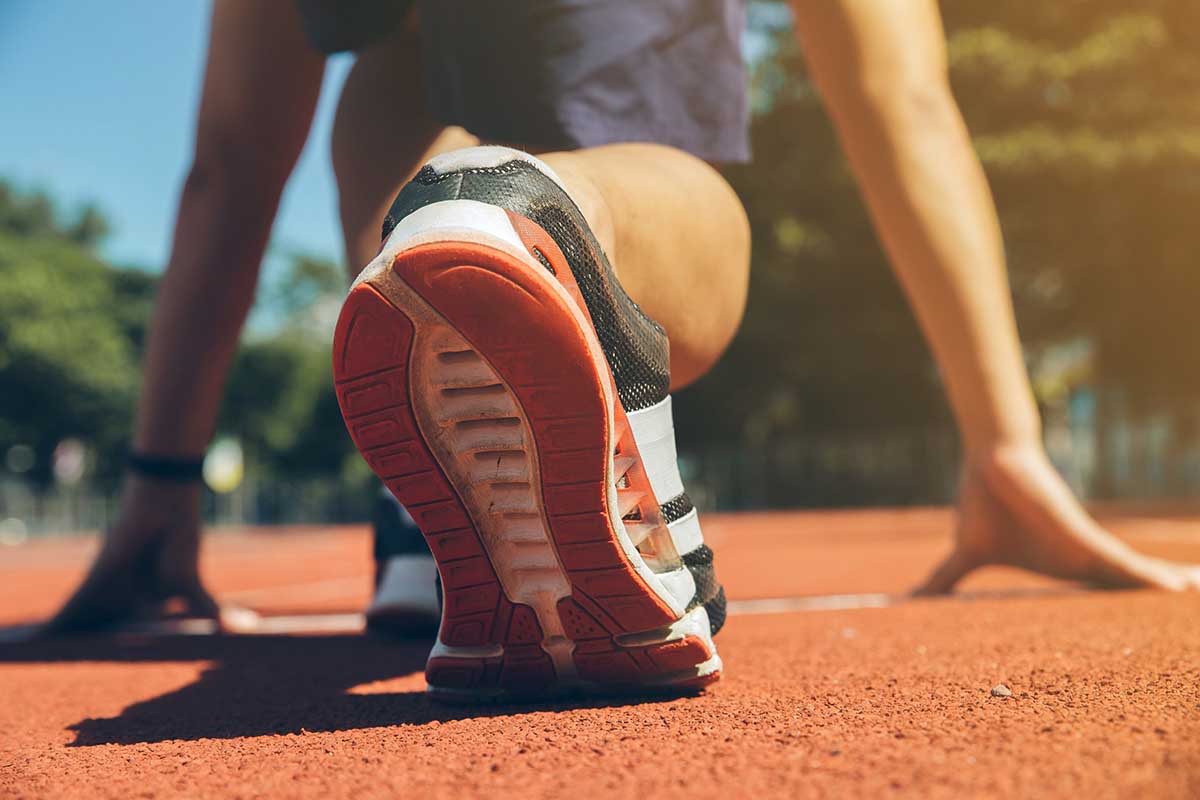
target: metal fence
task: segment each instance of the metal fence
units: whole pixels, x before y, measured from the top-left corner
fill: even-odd
[[[772,441],[763,446],[734,446],[696,450],[681,447],[681,469],[693,500],[703,509],[729,509],[889,506],[940,504],[953,501],[960,460],[957,439],[951,430],[933,429],[803,437]],[[1113,424],[1103,439],[1084,427],[1051,421],[1046,425],[1046,445],[1054,463],[1083,498],[1102,500],[1200,499],[1200,440],[1183,441],[1162,419]],[[289,481],[257,479],[251,474],[233,493],[206,496],[205,519],[214,524],[320,524],[364,521],[370,514],[375,487],[368,483],[349,485],[329,480]],[[72,489],[38,489],[0,472],[0,544],[46,534],[104,529],[111,522],[118,502],[114,494],[100,492],[83,484]]]

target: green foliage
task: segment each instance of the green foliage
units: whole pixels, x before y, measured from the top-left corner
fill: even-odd
[[[42,192],[20,192],[0,180],[0,453],[17,443],[32,445],[37,455],[33,477],[42,482],[49,481],[50,454],[60,439],[79,436],[96,448],[100,477],[112,477],[118,472],[120,456],[129,437],[132,405],[140,382],[138,363],[154,289],[154,277],[136,270],[115,270],[91,252],[109,228],[104,216],[93,206],[86,206],[74,220],[63,222],[50,198]]]
[[[331,320],[319,318],[328,316],[329,306],[334,305],[339,308],[347,287],[347,277],[340,265],[330,260],[301,253],[288,253],[281,262],[268,257],[262,288],[257,299],[254,314],[269,328],[292,327],[295,333],[301,334],[315,327],[323,329]]]
[[[1106,395],[1120,392],[1131,408],[1154,411],[1200,397],[1200,375],[1191,352],[1200,293],[1200,229],[1193,220],[1200,205],[1200,5],[1188,0],[1061,0],[1049,4],[944,0],[951,79],[994,191],[1002,219],[1022,333],[1031,355],[1065,340],[1093,342],[1093,373],[1078,376]],[[744,326],[725,359],[676,405],[680,439],[697,451],[715,444],[745,445],[821,432],[830,436],[953,428],[934,366],[874,234],[837,142],[795,46],[780,1],[754,0],[751,19],[756,41],[771,44],[753,72],[755,163],[727,171],[747,207],[755,241],[750,303]],[[102,214],[90,206],[65,222],[45,194],[18,192],[0,180],[0,450],[17,441],[36,444],[41,465],[58,439],[73,434],[95,443],[110,474],[127,439],[154,279],[143,272],[111,269],[91,252],[108,229]],[[272,334],[244,342],[229,382],[219,430],[239,436],[258,472],[284,477],[363,474],[339,419],[329,379],[329,318],[344,290],[344,278],[334,263],[292,254],[285,270],[265,281],[261,308]]]
[[[47,456],[61,437],[80,436],[108,451],[128,437],[128,411],[138,384],[136,341],[144,302],[134,280],[113,281],[113,270],[73,242],[49,237],[28,239],[5,233],[0,234],[0,387],[0,450],[18,442],[35,445],[40,457],[38,478],[46,479]]]
[[[333,387],[331,369],[332,322],[346,290],[344,273],[335,262],[304,255],[293,255],[270,281],[262,298],[277,325],[269,337],[244,341],[231,372],[218,430],[239,436],[249,456],[264,473],[291,479],[337,475],[357,477],[360,461],[343,426]]]
[[[0,231],[21,238],[48,238],[76,243],[86,249],[92,249],[100,243],[109,231],[109,222],[94,204],[85,204],[74,220],[64,223],[51,198],[43,192],[19,192],[9,182],[0,179]]]
[[[1134,5],[1112,1],[998,5],[975,0],[946,3],[952,79],[1001,209],[1026,340],[1036,345],[1075,335],[1086,337],[1096,345],[1094,384],[1104,393],[1118,392],[1146,412],[1200,396],[1200,373],[1183,343],[1195,339],[1195,309],[1200,302],[1200,271],[1195,263],[1200,241],[1194,218],[1200,199],[1200,7],[1185,0],[1155,0]]]
[[[145,271],[112,268],[90,251],[108,228],[99,210],[88,206],[75,220],[62,224],[49,198],[40,193],[19,193],[0,181],[0,454],[17,443],[33,445],[37,455],[34,478],[49,481],[50,454],[61,439],[74,436],[89,442],[97,454],[98,477],[115,481],[128,442],[140,376],[139,364],[157,280]],[[340,475],[345,468],[356,479],[360,470],[342,426],[331,382],[328,333],[313,310],[336,305],[344,290],[342,271],[333,263],[299,255],[291,257],[265,293],[278,331],[267,338],[243,342],[233,368],[218,430],[238,435],[260,475],[294,478]]]
[[[285,332],[266,340],[244,344],[239,353],[232,372],[218,430],[237,435],[251,458],[267,473],[293,478],[337,475],[354,453],[341,419],[331,380],[331,354],[328,346]]]
[[[1137,407],[1150,410],[1200,396],[1200,374],[1190,350],[1200,298],[1200,228],[1193,224],[1200,193],[1200,6],[1186,0],[1150,0],[1136,5],[1110,0],[1002,4],[983,0],[947,0],[941,4],[946,19],[951,80],[995,192],[1004,230],[1022,333],[1031,354],[1069,338],[1094,342],[1094,374],[1084,376],[1101,394],[1119,392]],[[727,172],[746,204],[755,238],[750,302],[745,325],[724,361],[679,403],[680,431],[690,444],[853,429],[951,428],[934,366],[880,249],[836,140],[776,2],[755,2],[751,19],[759,37],[774,40],[776,49],[753,71],[758,113],[753,125],[754,163]]]

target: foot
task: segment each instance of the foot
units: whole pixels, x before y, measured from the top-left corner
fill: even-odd
[[[361,274],[343,309],[335,336],[334,369],[343,416],[362,455],[417,520],[438,563],[444,590],[444,616],[425,674],[431,690],[445,697],[476,699],[561,693],[696,689],[717,680],[722,666],[711,637],[724,620],[724,596],[713,576],[711,557],[675,463],[666,335],[626,297],[576,205],[549,168],[531,156],[503,148],[471,148],[434,159],[401,193],[387,218],[383,251]]]
[[[432,636],[437,630],[441,616],[440,588],[435,561],[418,527],[410,514],[385,487],[381,487],[381,493],[376,505],[373,520],[375,575],[375,593],[366,613],[367,630],[374,634],[399,638]]]
[[[961,486],[955,547],[951,554],[916,591],[916,595],[946,594],[967,574],[982,565],[997,564],[1019,567],[1056,578],[1075,580],[1106,588],[1151,588],[1178,591],[1200,588],[1200,566],[1176,564],[1140,554],[1098,525],[1085,511],[1039,447],[1010,448],[965,467]]]
[[[198,571],[199,534],[198,487],[130,478],[125,487],[117,523],[107,532],[102,548],[81,586],[54,617],[38,631],[43,635],[78,634],[196,619],[213,620],[225,631],[252,630],[258,618],[248,610],[220,605],[204,587]]]

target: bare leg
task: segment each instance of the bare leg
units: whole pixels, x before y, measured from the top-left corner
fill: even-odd
[[[220,0],[214,6],[211,40],[198,124],[195,158],[180,200],[170,261],[158,294],[149,339],[134,444],[139,451],[159,456],[196,457],[203,454],[213,431],[225,378],[256,285],[260,264],[282,189],[306,138],[321,83],[325,59],[306,45],[295,8],[290,4],[259,4]],[[130,476],[124,483],[119,514],[87,579],[50,624],[50,632],[84,629],[158,614],[166,601],[175,600],[187,614],[215,617],[220,611],[201,583],[198,571],[201,487]],[[229,625],[235,618],[224,615],[221,620]]]
[[[808,58],[895,269],[906,290],[942,372],[966,448],[955,550],[918,591],[945,593],[973,568],[997,562],[1106,586],[1144,586],[1175,590],[1200,587],[1200,569],[1142,556],[1104,530],[1086,512],[1050,463],[1041,443],[1041,424],[1023,362],[1009,289],[998,221],[989,188],[947,81],[944,42],[936,3],[905,0],[839,0],[827,3],[792,3]]]

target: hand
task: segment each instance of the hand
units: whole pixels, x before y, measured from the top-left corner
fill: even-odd
[[[1057,578],[1082,581],[1103,588],[1152,588],[1173,591],[1200,590],[1200,566],[1178,564],[1140,554],[1098,525],[1082,507],[1039,445],[1003,447],[982,458],[968,459],[961,480],[956,539],[952,553],[914,593],[921,596],[949,593],[960,579],[978,567],[995,564],[1019,567]]]
[[[62,608],[39,632],[44,635],[89,632],[126,624],[182,617],[214,619],[224,629],[245,629],[253,626],[254,616],[244,610],[221,607],[202,584],[198,569],[200,533],[199,510],[200,486],[131,477],[126,481],[116,524],[107,532],[103,546],[82,584]]]

